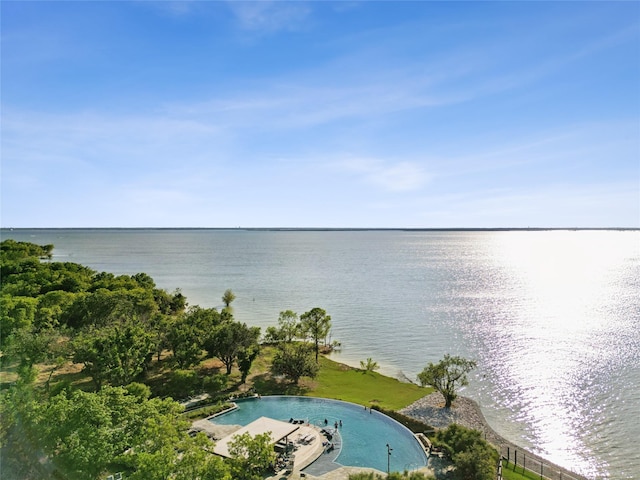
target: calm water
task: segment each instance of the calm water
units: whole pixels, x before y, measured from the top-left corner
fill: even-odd
[[[336,461],[342,465],[370,467],[383,471],[387,470],[387,443],[394,449],[390,459],[390,471],[414,470],[426,464],[426,457],[418,442],[407,428],[378,412],[365,410],[360,406],[344,402],[306,397],[264,397],[259,400],[238,401],[239,409],[215,418],[214,423],[230,425],[245,425],[263,416],[287,422],[291,418],[304,419],[315,425],[323,427],[326,418],[331,429],[336,422],[342,421],[343,426],[339,428],[342,439],[342,449]]]
[[[640,458],[635,444],[640,434],[640,231],[461,232],[299,232],[184,230],[4,230],[1,237],[55,244],[55,259],[72,261],[117,274],[149,273],[159,286],[170,291],[180,288],[192,304],[220,308],[223,290],[230,288],[238,295],[233,305],[237,319],[263,327],[276,324],[279,311],[289,309],[302,313],[316,306],[326,309],[333,319],[333,338],[342,342],[343,349],[336,359],[353,364],[372,356],[392,376],[401,372],[412,380],[428,361],[437,361],[445,352],[475,359],[479,365],[465,394],[479,401],[490,424],[502,435],[541,454],[556,463],[593,478],[640,479]]]

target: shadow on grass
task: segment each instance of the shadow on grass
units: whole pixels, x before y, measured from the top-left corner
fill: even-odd
[[[94,392],[96,388],[95,384],[91,378],[85,373],[81,371],[77,372],[66,372],[54,373],[50,382],[50,388],[53,388],[57,385],[69,385],[86,392]]]
[[[262,395],[303,395],[309,391],[308,387],[290,382],[282,381],[273,377],[269,374],[265,373],[254,377],[252,379],[255,391]]]

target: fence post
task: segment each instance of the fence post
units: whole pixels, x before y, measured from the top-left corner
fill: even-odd
[[[540,479],[543,480],[543,464],[544,463],[540,462]]]
[[[517,463],[517,450],[514,450],[514,464],[513,471],[517,470],[516,469]]]

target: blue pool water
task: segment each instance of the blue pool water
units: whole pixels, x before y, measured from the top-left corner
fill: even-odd
[[[387,416],[375,411],[366,410],[361,406],[341,401],[307,397],[275,396],[237,401],[238,409],[213,419],[213,423],[230,425],[235,424],[243,426],[263,416],[288,422],[290,418],[303,419],[314,425],[323,426],[326,418],[330,427],[341,420],[343,426],[339,428],[342,438],[342,449],[336,461],[345,466],[371,467],[383,471],[387,470],[387,443],[393,449],[389,458],[390,471],[412,470],[426,465],[427,459],[417,440],[407,428]]]

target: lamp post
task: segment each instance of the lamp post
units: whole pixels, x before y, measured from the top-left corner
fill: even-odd
[[[386,444],[387,450],[387,474],[391,473],[390,472],[390,458],[392,450],[393,450],[388,443]]]

